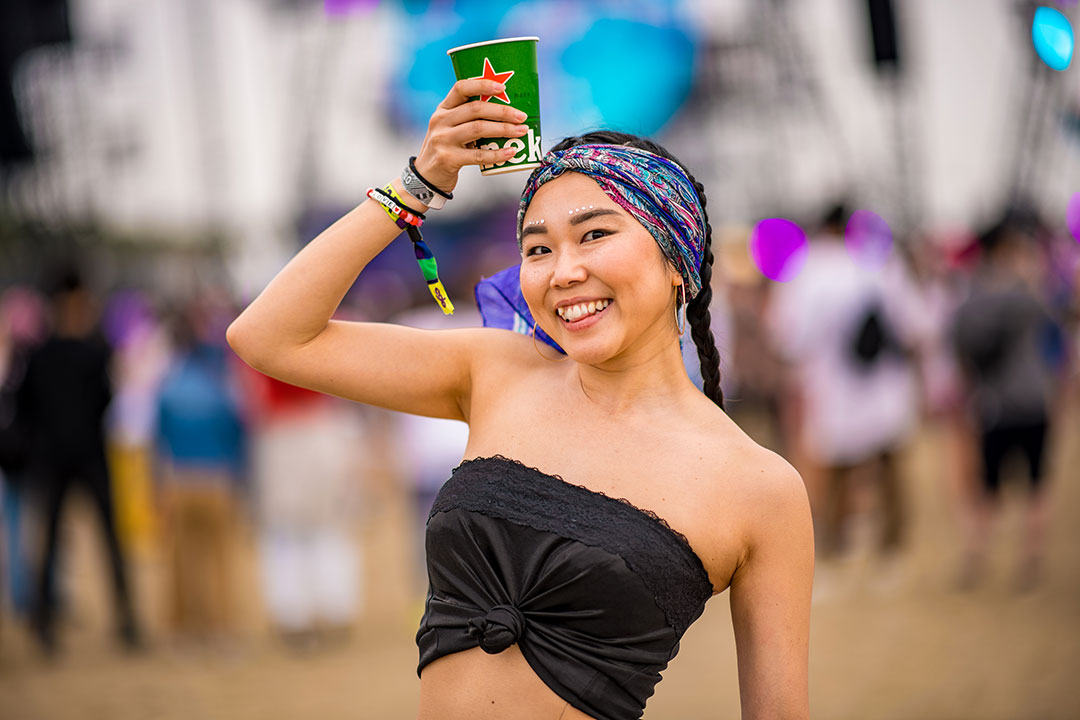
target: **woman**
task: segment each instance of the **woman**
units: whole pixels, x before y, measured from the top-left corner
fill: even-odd
[[[385,324],[332,322],[331,315],[364,266],[401,232],[377,202],[365,201],[304,248],[229,328],[229,343],[254,368],[294,384],[399,411],[466,421],[471,429],[465,458],[437,498],[428,526],[429,595],[419,633],[421,720],[621,720],[638,717],[687,626],[700,615],[708,598],[730,587],[744,718],[803,718],[808,715],[807,661],[813,542],[807,499],[800,477],[785,461],[751,441],[720,408],[719,369],[708,316],[712,256],[702,188],[646,140],[620,145],[566,141],[530,177],[519,218],[520,291],[537,325],[567,357],[521,334],[492,328],[425,331]],[[414,168],[428,187],[450,195],[462,166],[505,162],[515,151],[471,148],[479,137],[523,137],[523,114],[508,106],[468,99],[502,92],[504,85],[479,78],[458,81],[433,116]],[[681,359],[676,311],[684,296],[690,300],[686,315],[703,361],[705,396],[690,382]],[[427,208],[396,179],[392,188],[405,203],[423,213]]]

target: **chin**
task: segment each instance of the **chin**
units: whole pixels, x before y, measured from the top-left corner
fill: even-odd
[[[607,361],[616,355],[617,347],[615,343],[600,337],[592,338],[584,338],[568,337],[564,335],[560,338],[556,338],[556,340],[569,358],[581,364],[597,365]]]

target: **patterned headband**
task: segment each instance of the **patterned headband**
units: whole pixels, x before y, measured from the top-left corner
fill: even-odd
[[[520,201],[517,226],[518,248],[522,250],[522,228],[526,211],[537,190],[544,184],[568,171],[578,172],[593,178],[608,196],[641,223],[658,243],[665,256],[676,265],[685,283],[688,299],[695,297],[701,288],[699,272],[706,234],[704,212],[695,189],[684,170],[672,161],[650,152],[625,145],[585,144],[547,153],[528,179]]]

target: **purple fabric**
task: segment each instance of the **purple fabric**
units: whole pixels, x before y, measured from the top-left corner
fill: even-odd
[[[511,330],[528,336],[535,322],[520,289],[519,265],[515,265],[480,281],[475,287],[475,297],[478,309],[483,318],[483,327],[494,327]],[[535,336],[561,353],[565,354],[561,347],[537,324],[535,332]]]

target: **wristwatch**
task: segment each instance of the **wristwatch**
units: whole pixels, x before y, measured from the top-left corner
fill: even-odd
[[[443,208],[447,200],[452,198],[452,194],[447,194],[432,188],[422,180],[413,168],[414,160],[410,159],[409,163],[401,173],[401,179],[405,190],[431,209],[437,210]]]

